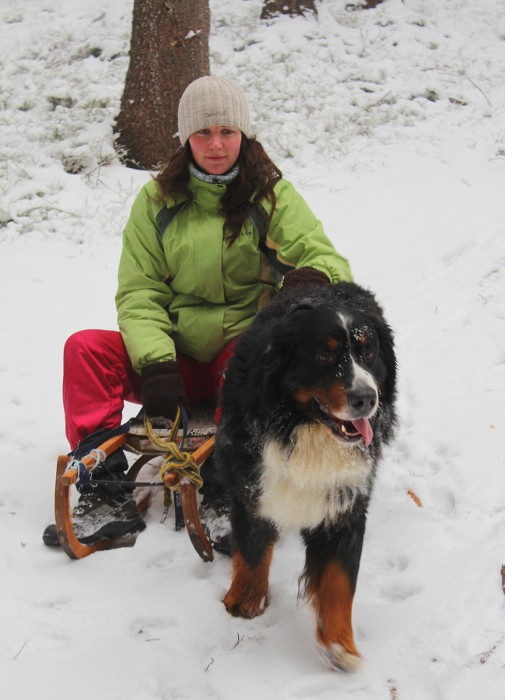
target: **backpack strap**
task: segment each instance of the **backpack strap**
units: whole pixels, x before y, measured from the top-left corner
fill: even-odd
[[[164,235],[169,226],[174,219],[189,203],[189,201],[183,201],[172,207],[163,207],[156,216],[156,223],[159,234],[163,238]]]
[[[258,246],[259,250],[263,253],[272,267],[282,277],[295,266],[290,266],[283,263],[278,259],[275,249],[267,247],[266,243],[268,224],[268,217],[263,207],[259,204],[250,203],[249,207],[248,216],[258,234],[259,241]]]

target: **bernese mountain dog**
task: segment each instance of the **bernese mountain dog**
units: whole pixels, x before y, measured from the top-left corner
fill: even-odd
[[[365,530],[367,509],[377,468],[384,445],[391,439],[395,425],[396,363],[392,331],[372,293],[353,283],[285,290],[261,310],[248,330],[240,337],[223,382],[221,402],[222,413],[217,433],[214,457],[230,495],[233,550],[231,585],[223,600],[229,614],[250,619],[263,613],[268,601],[268,580],[274,545],[282,528],[296,528],[301,532],[306,548],[304,572],[300,578],[300,590],[311,602],[315,612],[318,644],[321,654],[333,669],[353,670],[361,664],[352,629],[352,608]]]

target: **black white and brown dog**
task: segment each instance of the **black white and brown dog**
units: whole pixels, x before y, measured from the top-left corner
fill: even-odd
[[[283,292],[270,302],[240,339],[226,373],[221,399],[222,415],[216,438],[215,459],[230,492],[233,547],[232,583],[223,601],[230,614],[250,619],[263,613],[268,599],[268,580],[274,545],[283,527],[300,529],[306,548],[305,568],[301,578],[302,589],[315,609],[319,650],[331,667],[352,670],[361,664],[352,629],[352,608],[365,530],[367,511],[374,479],[383,446],[391,439],[395,424],[396,364],[392,331],[372,293],[350,282]]]

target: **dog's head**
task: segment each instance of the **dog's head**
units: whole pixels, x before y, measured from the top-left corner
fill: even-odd
[[[280,402],[290,404],[308,420],[324,424],[338,440],[349,445],[364,443],[367,447],[373,439],[373,422],[381,406],[393,403],[395,388],[395,360],[392,334],[371,294],[354,285],[338,285],[328,291],[305,295],[291,296],[285,313],[268,322],[268,328],[261,328],[264,345],[248,377],[248,393],[257,410],[267,412]]]

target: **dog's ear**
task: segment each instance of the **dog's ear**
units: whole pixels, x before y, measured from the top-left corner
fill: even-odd
[[[303,320],[301,315],[314,308],[310,302],[304,300],[288,309],[283,316],[272,319],[265,327],[260,329],[256,338],[256,356],[251,359],[246,383],[248,403],[256,414],[268,411],[272,405],[281,395],[283,378],[290,361],[297,339],[297,328],[298,322]]]
[[[247,395],[247,402],[254,414],[260,414],[269,409],[279,392],[282,378],[282,370],[286,363],[289,350],[289,344],[284,333],[277,327],[269,337],[251,365],[247,377],[246,387]]]
[[[391,403],[394,399],[396,391],[396,376],[397,364],[394,343],[394,338],[392,329],[385,321],[382,316],[381,322],[376,324],[379,342],[381,356],[387,369],[387,374],[382,389],[383,398],[387,403]]]

